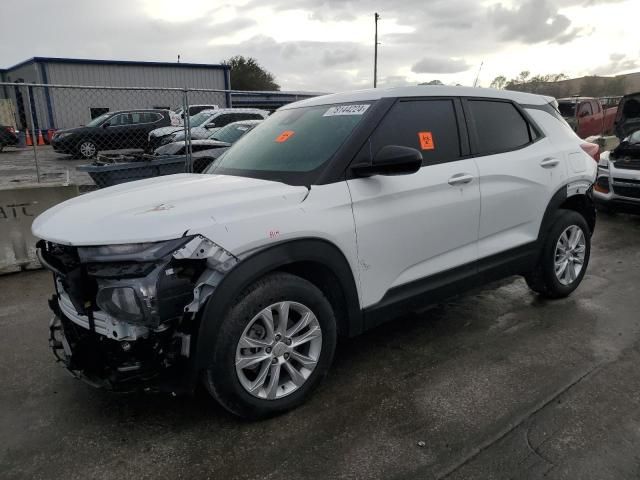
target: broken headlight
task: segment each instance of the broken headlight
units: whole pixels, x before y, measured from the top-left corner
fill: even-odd
[[[99,308],[113,317],[127,322],[136,323],[143,323],[145,316],[142,304],[134,288],[130,287],[114,287],[112,288],[104,288],[99,291],[97,295],[96,302]]]
[[[191,240],[194,237],[181,237],[181,238],[160,242],[140,243],[84,247],[78,247],[78,254],[79,258],[82,263],[90,263],[97,262],[101,263],[110,262],[124,262],[128,261],[145,262],[158,260],[167,256]]]

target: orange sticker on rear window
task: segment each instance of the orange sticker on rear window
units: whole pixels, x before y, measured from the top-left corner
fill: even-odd
[[[286,130],[281,133],[275,140],[278,143],[282,143],[286,141],[290,138],[295,134],[295,132],[290,130]]]
[[[420,146],[422,150],[431,150],[435,149],[432,133],[427,131],[428,132],[418,132],[419,139],[420,143]]]

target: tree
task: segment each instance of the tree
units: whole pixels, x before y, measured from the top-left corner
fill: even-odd
[[[530,75],[530,71],[526,70],[520,73],[517,79],[518,82],[521,83],[526,83],[527,79]]]
[[[436,79],[428,82],[422,83],[419,85],[444,85],[442,81]]]
[[[507,82],[507,78],[502,75],[498,75],[500,76],[495,77],[493,81],[491,82],[490,87],[490,88],[499,89],[503,89]]]
[[[254,58],[250,57],[246,58],[240,55],[236,55],[220,63],[230,66],[231,86],[234,90],[263,91],[279,91],[280,87],[275,81],[274,75],[265,70]]]

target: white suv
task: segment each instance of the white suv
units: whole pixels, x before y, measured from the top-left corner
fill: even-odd
[[[148,389],[191,391],[200,380],[223,406],[237,415],[256,418],[285,411],[301,403],[329,370],[338,336],[351,336],[464,289],[511,275],[523,275],[533,290],[551,299],[571,294],[586,273],[595,218],[591,194],[597,163],[584,150],[593,151],[562,120],[551,98],[508,91],[421,86],[371,90],[313,98],[283,107],[241,139],[205,175],[183,174],[154,178],[108,188],[64,202],[41,215],[33,224],[42,263],[55,273],[55,294],[49,303],[57,316],[51,325],[51,347],[71,372],[91,382],[117,390]]]

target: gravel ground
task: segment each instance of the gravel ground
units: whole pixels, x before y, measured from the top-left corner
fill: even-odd
[[[57,153],[49,146],[39,146],[37,150],[38,162],[40,173],[40,182],[45,183],[63,183],[67,182],[83,186],[95,184],[86,173],[77,171],[76,166],[90,164],[90,160],[79,160],[67,155]],[[36,183],[37,179],[33,147],[19,148],[6,147],[0,154],[0,188],[10,186],[23,185]]]

